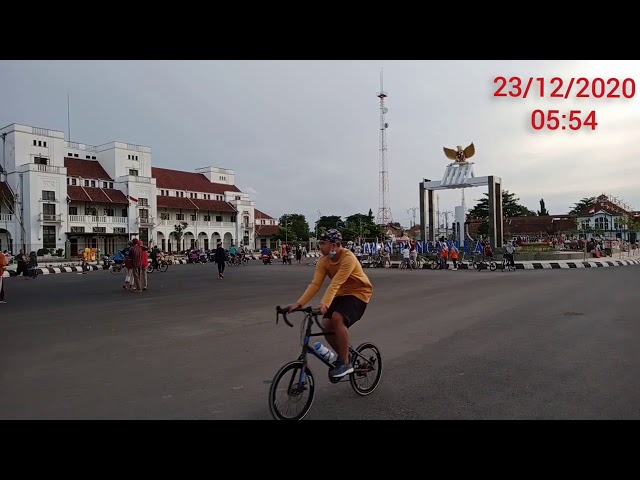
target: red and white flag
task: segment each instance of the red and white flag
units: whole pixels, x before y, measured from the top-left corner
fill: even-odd
[[[134,201],[132,202],[138,203],[138,199],[129,195],[127,197],[130,201]]]

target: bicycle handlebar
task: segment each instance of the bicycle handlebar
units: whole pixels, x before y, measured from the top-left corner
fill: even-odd
[[[295,326],[287,319],[287,313],[299,312],[303,312],[307,314],[312,315],[318,324],[317,316],[321,314],[320,310],[312,307],[311,306],[302,308],[303,307],[290,310],[286,307],[283,308],[278,305],[276,308],[276,325],[278,322],[279,316],[282,315],[284,322],[290,327]]]

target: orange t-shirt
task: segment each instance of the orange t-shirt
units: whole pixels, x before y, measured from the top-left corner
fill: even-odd
[[[4,253],[0,252],[0,276],[2,276],[5,271],[5,267],[8,265],[8,261]]]

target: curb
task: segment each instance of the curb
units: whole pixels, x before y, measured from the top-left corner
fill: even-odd
[[[38,275],[45,275],[65,273],[87,273],[91,271],[98,271],[109,270],[102,265],[88,265],[84,267],[78,265],[78,266],[49,267],[42,267],[37,269]],[[15,277],[17,276],[15,270],[6,270],[3,275],[3,278]],[[174,260],[172,264],[186,264],[187,260]]]
[[[557,269],[596,268],[635,265],[640,265],[640,260],[633,260],[616,260],[594,261],[570,262],[572,261],[556,262],[546,262],[514,263],[517,270]],[[469,269],[468,264],[463,264],[458,267],[459,270]],[[424,264],[422,269],[429,269],[428,264]],[[392,268],[399,268],[399,264],[395,265],[392,265]],[[500,264],[498,263],[498,269]]]

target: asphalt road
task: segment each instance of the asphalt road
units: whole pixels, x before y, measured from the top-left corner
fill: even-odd
[[[352,342],[372,341],[382,349],[384,369],[379,388],[369,397],[357,397],[347,382],[333,385],[328,382],[326,367],[313,358],[311,365],[316,377],[316,399],[306,419],[640,419],[640,297],[638,293],[639,265],[613,268],[521,271],[513,272],[367,270],[376,290],[364,318],[352,328]],[[313,266],[260,265],[257,261],[246,267],[227,267],[225,280],[218,279],[213,264],[172,266],[168,272],[150,274],[150,290],[136,295],[120,288],[124,276],[101,272],[40,276],[35,280],[5,279],[6,305],[0,305],[0,419],[271,419],[267,402],[269,383],[280,366],[300,354],[300,329],[275,324],[275,305],[295,302],[313,275]]]

